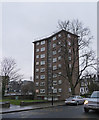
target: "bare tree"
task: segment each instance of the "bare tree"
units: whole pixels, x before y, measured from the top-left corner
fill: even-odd
[[[94,51],[89,48],[90,43],[93,38],[93,36],[91,36],[91,33],[89,28],[88,27],[84,27],[84,25],[80,22],[78,21],[80,20],[74,20],[70,21],[68,20],[66,21],[59,21],[58,24],[58,28],[64,30],[68,32],[66,33],[71,32],[73,35],[74,33],[74,36],[70,38],[70,40],[72,48],[72,52],[71,69],[69,66],[70,61],[66,58],[69,58],[69,52],[68,52],[69,50],[68,43],[67,39],[63,39],[62,43],[61,41],[61,45],[60,47],[62,51],[61,53],[62,53],[61,55],[63,59],[64,69],[65,73],[61,75],[69,82],[72,94],[75,94],[75,90],[80,81],[81,78],[86,70],[88,70],[88,68],[94,68],[94,67],[96,63],[95,59],[95,55]],[[76,76],[75,79],[74,81],[74,76]],[[68,38],[67,34],[66,37],[67,38]],[[78,40],[77,38],[78,35]],[[75,36],[76,34],[76,38]]]
[[[17,69],[17,65],[14,59],[10,58],[6,58],[6,57],[2,60],[1,65],[1,70],[2,82],[2,86],[3,96],[5,92],[5,88],[8,84],[10,80],[15,80],[13,81],[19,80],[23,78],[23,77],[24,76],[19,73],[20,69]]]
[[[31,83],[23,84],[21,87],[21,92],[23,95],[27,95],[31,94],[34,95],[35,93],[34,87],[34,83],[33,82],[29,82]]]

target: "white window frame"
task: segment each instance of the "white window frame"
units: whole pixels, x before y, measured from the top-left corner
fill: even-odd
[[[45,79],[45,75],[40,75],[40,79]]]
[[[61,51],[61,47],[58,51],[59,54]]]
[[[58,67],[61,68],[63,66],[60,64],[58,64]]]
[[[57,85],[57,81],[53,81],[53,85]]]
[[[59,36],[57,37],[61,37],[61,33],[57,35]]]
[[[53,78],[56,78],[57,76],[57,74],[53,74]]]
[[[45,82],[41,82],[40,85],[41,86],[45,86]]]
[[[58,44],[60,45],[61,43],[59,40]]]
[[[39,55],[36,55],[36,58],[39,58]]]
[[[52,39],[53,41],[56,40],[56,36],[55,35]]]
[[[61,56],[60,57],[59,55],[58,60],[61,60]]]
[[[36,75],[36,79],[39,79],[39,75]]]
[[[56,46],[55,42],[53,45],[53,48],[57,47]]]
[[[40,68],[40,72],[45,72],[45,68]]]
[[[58,80],[58,84],[62,84],[62,80]]]
[[[70,69],[72,67],[70,63],[69,66]]]
[[[55,87],[53,90],[53,93],[57,93],[57,89]]]
[[[57,58],[53,58],[53,62],[57,62]]]
[[[71,49],[69,49],[68,52],[71,53]]]
[[[68,57],[69,61],[71,61],[71,56]]]
[[[71,35],[69,34],[66,35],[68,36],[66,37],[71,38]]]
[[[45,93],[45,89],[40,89],[40,93]]]
[[[62,88],[60,88],[59,87],[58,92],[62,92]]]
[[[37,42],[36,45],[39,45],[39,42]]]
[[[36,62],[36,65],[39,65],[39,62]]]
[[[71,46],[71,42],[69,41],[68,40],[68,45]]]
[[[56,70],[57,68],[56,64],[54,67],[53,65],[53,70]]]
[[[36,49],[36,52],[39,52],[39,49]]]
[[[41,54],[40,57],[41,58],[45,58],[45,54]]]
[[[41,40],[41,45],[45,44],[45,40],[43,40],[42,42]]]
[[[39,72],[39,70],[40,69],[36,68],[36,72]]]
[[[39,82],[37,82],[36,81],[35,86],[39,86]]]
[[[45,65],[45,61],[41,61],[40,65],[41,63],[41,65]]]
[[[57,50],[53,51],[53,55],[56,55],[56,51]]]
[[[45,47],[42,47],[41,49],[41,53],[43,51],[45,51]]]
[[[58,72],[58,75],[59,77],[62,73],[63,72]]]

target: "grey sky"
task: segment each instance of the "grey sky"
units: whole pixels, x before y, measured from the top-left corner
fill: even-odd
[[[33,47],[32,43],[34,40],[34,39],[45,36],[45,37],[53,32],[57,30],[57,24],[58,20],[77,19],[78,19],[83,22],[85,26],[88,26],[91,30],[92,35],[94,36],[94,40],[91,42],[93,42],[92,47],[96,52],[97,50],[97,3],[95,2],[89,2],[71,3],[65,2],[61,3],[55,2],[57,3],[52,2],[48,3],[43,3],[45,2],[39,3],[41,2],[35,3],[31,2],[31,3],[26,2],[28,3],[22,2],[24,3],[3,3],[2,10],[2,28],[3,36],[2,34],[3,42],[3,56],[5,56],[15,58],[19,68],[21,68],[21,73],[23,73],[25,78],[25,79],[29,79],[30,75],[31,77],[33,72],[32,70],[33,66],[32,67],[33,61]]]

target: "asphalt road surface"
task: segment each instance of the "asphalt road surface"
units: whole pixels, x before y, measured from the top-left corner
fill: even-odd
[[[12,119],[17,118],[98,118],[99,120],[99,112],[91,111],[89,113],[85,113],[83,109],[83,105],[79,105],[77,106],[59,106],[51,108],[40,109],[27,111],[18,112],[3,114],[3,116],[1,117],[6,118],[14,118]]]

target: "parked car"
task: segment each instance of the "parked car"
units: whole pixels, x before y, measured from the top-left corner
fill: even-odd
[[[72,96],[71,96],[65,100],[65,104],[67,105],[68,104],[73,104],[78,105],[79,104],[83,104],[85,100],[84,101],[83,97],[76,95]]]
[[[85,102],[84,103],[84,110],[85,112],[89,112],[89,110],[99,110],[99,91],[94,91],[91,96],[90,98],[86,98]]]

